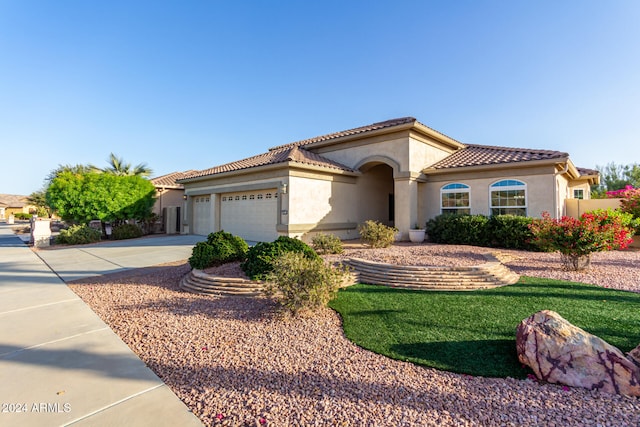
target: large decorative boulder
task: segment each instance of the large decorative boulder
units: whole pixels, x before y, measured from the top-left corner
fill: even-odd
[[[538,379],[546,382],[564,384],[570,386],[581,387],[632,396],[640,396],[640,346],[630,352],[628,357],[624,356],[620,350],[601,339],[571,324],[554,311],[543,310],[522,321],[518,326],[516,339],[517,351],[520,362],[532,368]]]

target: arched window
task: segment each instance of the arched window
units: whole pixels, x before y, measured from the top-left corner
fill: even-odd
[[[508,179],[496,182],[490,186],[490,201],[491,215],[503,215],[508,214],[512,215],[527,216],[527,203],[526,184],[518,180]]]
[[[471,214],[470,203],[470,188],[468,185],[459,183],[452,183],[441,187],[441,214]]]

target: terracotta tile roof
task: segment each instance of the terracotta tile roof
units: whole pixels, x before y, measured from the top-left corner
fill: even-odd
[[[282,146],[281,148],[273,149],[265,153],[237,161],[218,166],[209,169],[193,172],[182,179],[187,179],[246,169],[255,167],[275,164],[289,162],[323,167],[351,172],[356,172],[352,169],[339,163],[326,158],[320,155],[295,146]]]
[[[591,169],[586,168],[576,167],[576,168],[581,176],[588,175],[599,175],[599,171]]]
[[[180,188],[184,188],[183,184],[176,182],[176,181],[185,177],[197,171],[193,170],[182,172],[174,172],[157,177],[153,178],[150,180],[154,185],[156,187],[162,187],[169,188],[167,187]]]
[[[0,206],[7,207],[17,208],[21,208],[29,204],[27,200],[28,196],[20,195],[4,194],[0,194]]]
[[[374,123],[369,125],[315,137],[274,147],[269,150],[272,150],[290,146],[307,146],[314,143],[322,142],[347,136],[355,135],[382,129],[407,124],[414,124],[418,123],[434,132],[452,140],[454,139],[419,122],[413,117],[402,117]]]
[[[559,159],[568,157],[567,153],[557,151],[502,147],[467,144],[465,147],[429,167],[428,169],[446,169],[463,167],[523,162],[529,161]]]

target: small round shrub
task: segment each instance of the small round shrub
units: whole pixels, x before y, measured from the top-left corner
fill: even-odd
[[[101,232],[86,225],[74,225],[66,229],[62,229],[54,241],[58,244],[69,244],[71,245],[93,243],[101,240]]]
[[[342,241],[337,236],[330,234],[319,233],[312,238],[312,245],[316,252],[320,254],[339,254],[343,253],[343,248]]]
[[[248,249],[247,243],[241,238],[230,233],[222,231],[218,231],[207,236],[207,240],[203,242],[199,242],[195,245],[191,256],[188,261],[192,268],[199,269],[204,269],[213,266],[223,264],[229,262],[243,260],[246,256]]]
[[[395,227],[387,226],[379,222],[371,220],[367,220],[364,224],[359,225],[358,231],[363,241],[374,248],[385,248],[391,246],[395,239],[395,235],[399,230]]]
[[[113,227],[112,232],[112,238],[116,240],[121,240],[142,237],[143,235],[143,231],[138,225],[125,223],[117,226]]]
[[[307,259],[315,259],[319,258],[318,254],[307,244],[298,239],[292,238],[285,236],[281,236],[273,242],[260,242],[249,249],[245,262],[241,266],[244,272],[253,280],[263,280],[273,270],[273,263],[275,259],[284,253],[291,252],[302,253]]]
[[[345,267],[333,267],[319,258],[310,259],[300,252],[286,252],[273,260],[272,270],[267,276],[267,282],[265,286],[265,293],[273,298],[284,308],[294,315],[314,311],[326,305],[330,300],[334,298],[348,271]]]

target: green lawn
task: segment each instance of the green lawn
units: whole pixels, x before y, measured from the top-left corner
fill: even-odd
[[[357,285],[341,290],[330,306],[342,315],[345,335],[359,346],[389,357],[439,369],[478,376],[524,378],[529,371],[518,363],[515,346],[515,329],[521,320],[540,310],[547,309],[553,310],[575,325],[602,338],[626,353],[640,343],[640,294],[606,289],[591,285],[523,276],[517,284],[489,290],[466,292],[411,291],[372,285]]]

